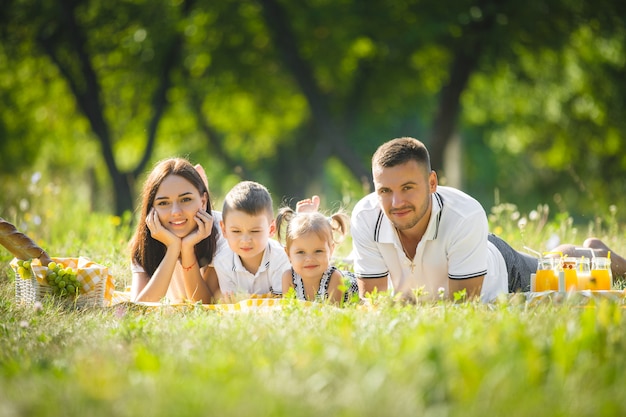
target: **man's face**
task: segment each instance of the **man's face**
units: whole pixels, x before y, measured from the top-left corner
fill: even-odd
[[[412,160],[392,167],[374,166],[373,171],[373,176],[375,188],[382,209],[397,229],[401,231],[411,229],[419,223],[425,227],[430,217],[431,194],[436,191],[437,183],[437,178],[434,171],[427,173],[424,167]]]

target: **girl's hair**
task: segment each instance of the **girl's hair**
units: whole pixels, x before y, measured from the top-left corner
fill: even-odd
[[[152,237],[146,223],[146,219],[150,210],[153,206],[157,191],[164,179],[170,175],[177,175],[187,180],[197,189],[201,196],[207,195],[207,204],[204,208],[209,214],[212,207],[211,199],[206,185],[201,176],[190,162],[183,158],[170,158],[157,163],[145,181],[141,195],[141,210],[135,233],[130,243],[130,248],[132,259],[137,264],[142,266],[149,276],[152,276],[165,255],[166,246]],[[195,246],[195,254],[201,267],[211,263],[216,250],[218,232],[216,223],[214,220],[211,234]]]
[[[279,210],[276,220],[278,240],[284,242],[287,252],[294,240],[310,232],[315,232],[318,236],[331,244],[339,244],[347,234],[350,220],[347,214],[340,211],[332,214],[329,218],[319,212],[313,212],[297,213],[289,207],[284,207]]]

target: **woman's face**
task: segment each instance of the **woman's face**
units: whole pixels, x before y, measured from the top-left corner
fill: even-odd
[[[206,195],[201,195],[197,188],[190,182],[186,179],[177,175],[168,175],[162,182],[157,191],[154,201],[153,206],[161,223],[165,228],[181,238],[186,236],[192,232],[198,227],[194,217],[197,212],[205,209],[207,201]]]

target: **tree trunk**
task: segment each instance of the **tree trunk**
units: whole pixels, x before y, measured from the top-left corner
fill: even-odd
[[[307,134],[299,135],[295,146],[290,149],[285,149],[280,159],[283,167],[294,167],[287,176],[283,174],[276,177],[284,192],[297,197],[302,197],[307,185],[321,176],[326,162],[332,155],[336,155],[353,173],[358,178],[367,177],[367,171],[359,159],[346,143],[346,131],[345,126],[339,123],[332,115],[328,98],[316,82],[311,64],[301,57],[299,52],[295,34],[289,25],[289,21],[283,8],[276,0],[259,0],[263,7],[263,14],[274,44],[287,68],[291,73],[307,101],[311,115],[311,124],[312,128],[307,130]],[[308,152],[303,152],[312,141],[315,146]]]
[[[86,48],[86,36],[76,21],[75,11],[77,3],[70,0],[60,0],[60,21],[53,33],[46,35],[41,32],[38,37],[39,42],[63,75],[76,99],[77,105],[88,120],[95,135],[99,141],[102,154],[113,186],[114,204],[114,213],[120,215],[134,208],[134,184],[137,177],[143,173],[153,151],[159,123],[167,107],[167,92],[171,84],[171,73],[180,61],[180,52],[183,41],[182,35],[178,35],[173,38],[161,64],[159,84],[154,93],[152,101],[153,114],[148,124],[146,147],[141,159],[133,171],[125,173],[118,169],[113,151],[112,140],[109,127],[104,117],[104,107],[102,103],[101,87]],[[192,0],[187,0],[183,5],[184,16],[191,10]]]
[[[461,109],[460,97],[467,86],[470,76],[477,68],[483,49],[485,39],[491,32],[495,19],[495,8],[490,6],[492,2],[488,0],[481,5],[483,11],[488,11],[483,19],[471,23],[465,32],[462,40],[458,45],[448,73],[450,74],[448,82],[442,89],[440,93],[438,107],[433,123],[429,149],[430,149],[432,167],[436,170],[444,170],[444,157],[445,151],[457,127],[458,119]]]

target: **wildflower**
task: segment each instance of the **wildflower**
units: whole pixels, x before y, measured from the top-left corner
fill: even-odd
[[[114,314],[116,318],[121,319],[126,315],[127,311],[126,307],[120,305],[119,307],[118,305],[114,311]]]
[[[520,229],[524,229],[526,227],[527,223],[527,219],[524,217],[522,217],[518,222],[518,228]]]
[[[539,220],[539,214],[537,210],[531,210],[528,216],[531,221],[534,221]]]
[[[439,298],[443,300],[443,299],[445,295],[445,289],[444,287],[440,287],[439,286],[438,291]]]
[[[21,322],[20,320],[19,326],[22,328],[28,328],[29,326],[29,325],[28,321],[24,320],[22,320]]]
[[[42,176],[43,175],[39,172],[36,172],[32,174],[31,179],[31,183],[33,184],[37,184],[41,178]]]
[[[38,313],[42,311],[43,309],[43,305],[40,301],[36,301],[33,306],[34,310]]]

